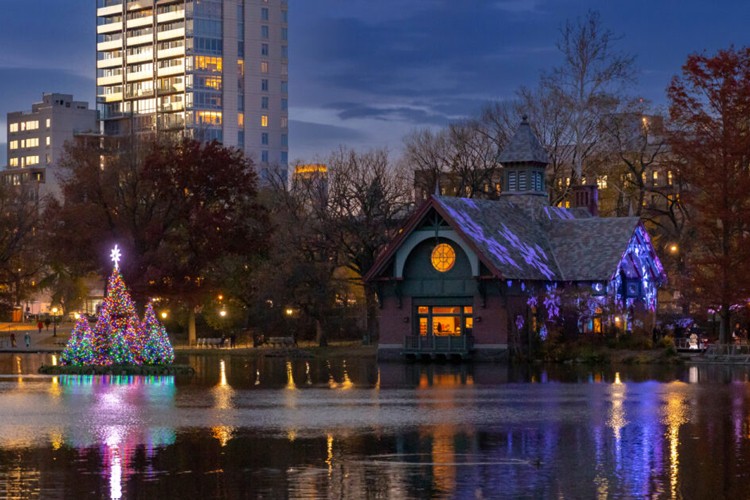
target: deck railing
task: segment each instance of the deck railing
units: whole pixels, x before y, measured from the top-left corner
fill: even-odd
[[[466,353],[473,348],[473,336],[469,335],[453,336],[447,336],[418,335],[414,336],[409,336],[404,339],[404,351],[414,353],[443,353],[447,354],[454,353]]]

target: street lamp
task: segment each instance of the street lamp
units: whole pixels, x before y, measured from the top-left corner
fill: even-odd
[[[57,307],[53,307],[51,311],[53,316],[53,337],[56,337],[56,329],[58,314],[58,309]]]

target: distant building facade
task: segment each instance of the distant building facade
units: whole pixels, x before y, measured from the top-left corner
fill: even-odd
[[[97,0],[97,104],[105,135],[175,131],[206,141],[217,140],[227,146],[240,148],[254,161],[262,181],[279,172],[286,176],[288,161],[288,0]]]
[[[91,133],[97,131],[97,111],[89,108],[88,103],[74,100],[72,94],[44,93],[41,102],[32,104],[31,111],[15,111],[7,114],[7,151],[8,165],[3,174],[3,181],[11,185],[19,185],[29,182],[39,183],[40,195],[48,193],[57,195],[58,191],[55,167],[64,151],[64,145],[78,134]]]

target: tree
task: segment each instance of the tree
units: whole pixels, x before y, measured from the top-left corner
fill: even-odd
[[[373,284],[364,284],[361,279],[373,265],[407,215],[409,204],[409,183],[405,176],[394,170],[384,149],[361,152],[341,148],[330,156],[328,161],[330,181],[328,204],[329,215],[326,219],[327,233],[333,244],[340,247],[346,267],[354,272],[354,281],[357,286],[363,286],[367,321],[368,339],[377,339],[377,306],[376,291]],[[462,164],[471,170],[469,160]]]
[[[619,38],[602,26],[600,15],[594,11],[590,11],[582,18],[566,22],[561,31],[561,37],[556,44],[564,59],[562,64],[543,76],[541,84],[566,118],[572,147],[571,160],[571,185],[577,185],[585,175],[586,161],[595,152],[599,138],[599,128],[602,117],[611,112],[615,107],[625,86],[634,80],[634,57],[616,52],[614,44]]]
[[[684,197],[691,214],[691,222],[701,249],[690,257],[686,271],[704,306],[718,312],[721,318],[720,342],[727,343],[730,324],[730,310],[734,304],[746,304],[750,291],[746,277],[750,271],[750,148],[750,48],[731,48],[718,51],[715,55],[693,54],[688,57],[680,75],[674,76],[667,91],[673,129],[669,139],[672,151],[679,161],[680,173],[688,187]]]
[[[43,267],[43,261],[39,247],[41,238],[38,232],[41,220],[41,207],[43,202],[38,195],[38,184],[28,182],[16,187],[0,183],[0,309],[9,309],[20,306],[23,299],[27,297],[34,287],[34,283],[38,278]]]
[[[64,203],[52,205],[48,211],[52,246],[50,250],[51,261],[72,266],[75,275],[102,270],[101,257],[116,241],[127,256],[122,271],[131,285],[134,295],[142,300],[157,296],[181,302],[188,310],[189,339],[195,340],[195,313],[200,304],[222,288],[221,259],[232,257],[249,258],[263,251],[269,228],[265,211],[256,201],[257,177],[250,163],[239,150],[223,147],[215,141],[207,144],[189,138],[177,142],[165,141],[122,140],[81,142],[69,148],[61,164],[64,174],[61,182]]]

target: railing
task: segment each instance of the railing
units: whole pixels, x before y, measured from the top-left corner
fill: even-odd
[[[453,336],[446,336],[419,335],[415,336],[409,336],[404,339],[404,351],[411,353],[443,353],[447,354],[454,353],[466,353],[473,348],[473,336],[469,335]]]
[[[713,344],[709,346],[705,353],[706,357],[729,356],[750,356],[750,345],[745,343],[741,344]]]

